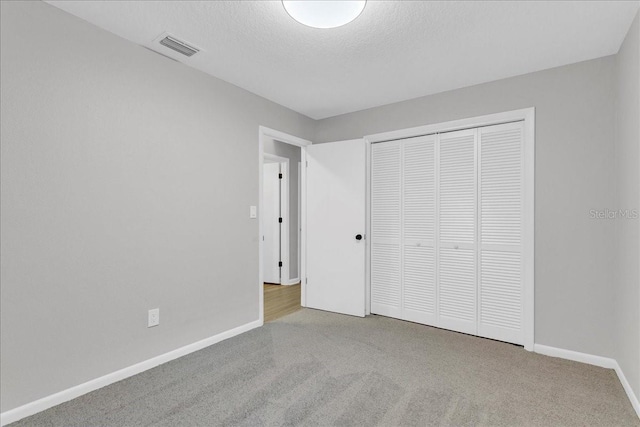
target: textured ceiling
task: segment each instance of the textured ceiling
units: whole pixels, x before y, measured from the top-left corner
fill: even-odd
[[[262,96],[315,119],[327,117],[612,54],[617,52],[640,4],[636,1],[511,2],[507,1],[442,2],[432,1],[369,1],[360,17],[346,26],[327,30],[309,28],[291,20],[279,1],[49,1],[49,3],[129,40],[171,56],[172,52],[154,42],[161,34],[167,32],[202,49],[201,53],[180,60],[186,64]]]

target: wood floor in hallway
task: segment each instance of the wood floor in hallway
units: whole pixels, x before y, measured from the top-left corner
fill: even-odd
[[[298,284],[289,286],[268,284],[264,284],[264,321],[269,322],[294,312],[301,308],[301,286],[299,282]]]

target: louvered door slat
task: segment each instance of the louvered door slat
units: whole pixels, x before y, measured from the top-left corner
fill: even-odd
[[[401,318],[401,207],[401,151],[400,143],[396,141],[374,144],[371,149],[371,313]]]
[[[403,297],[404,319],[417,322],[432,324],[435,320],[436,295],[435,288],[435,251],[433,247],[427,247],[405,246],[404,259],[404,282]]]
[[[476,145],[477,131],[472,129],[441,134],[439,138],[439,211],[438,270],[438,326],[462,332],[475,334],[477,329],[476,230],[477,195],[476,170]]]
[[[434,241],[435,227],[435,136],[411,139],[404,142],[403,156],[404,176],[404,194],[403,213],[404,217],[403,230],[405,239],[423,240]]]
[[[471,249],[453,249],[441,247],[439,259],[439,287],[438,291],[439,317],[439,326],[462,332],[476,334],[476,296],[475,251]]]
[[[473,244],[475,241],[476,205],[475,152],[475,130],[445,133],[440,135],[439,182],[440,198],[439,209],[440,213],[439,226],[439,238],[441,243],[450,243],[457,244],[462,243]]]
[[[403,289],[403,310],[402,319],[434,325],[436,321],[436,270],[435,247],[436,205],[435,146],[436,136],[414,138],[403,141],[402,149],[403,157]]]
[[[483,128],[480,133],[480,192],[481,244],[503,244],[520,245],[522,237],[522,205],[523,201],[522,128],[522,123],[508,124]]]
[[[401,310],[400,289],[400,279],[401,275],[400,268],[401,264],[400,259],[400,251],[398,245],[382,244],[377,244],[373,243],[371,253],[371,312],[375,314],[380,314],[395,317],[400,317]]]
[[[522,258],[524,185],[523,140],[523,122],[518,122],[482,128],[479,133],[479,154],[480,242],[478,335],[519,344],[524,342],[523,327],[523,262]]]

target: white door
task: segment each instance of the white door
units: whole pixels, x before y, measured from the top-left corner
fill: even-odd
[[[476,129],[460,131],[373,144],[371,151],[371,312],[472,334],[476,334],[476,190],[475,167]]]
[[[402,225],[403,243],[402,269],[403,297],[403,319],[433,325],[437,324],[437,315],[436,222],[436,135],[406,139],[402,145],[403,159]]]
[[[307,200],[307,257],[306,307],[364,317],[365,310],[365,144],[363,139],[313,145],[306,147],[307,170],[306,174]]]
[[[373,144],[371,148],[371,234],[370,238],[371,250],[371,313],[378,314],[402,319],[401,252],[401,216],[402,186],[401,141],[392,141],[381,143]]]
[[[525,261],[525,150],[523,121],[373,144],[371,150],[371,312],[517,344],[524,344]]]
[[[263,263],[264,270],[263,277],[264,282],[269,283],[280,284],[280,225],[279,221],[280,213],[280,178],[279,180],[280,167],[279,163],[264,163],[263,170],[263,210],[262,217],[264,234],[263,255],[264,256]]]
[[[438,316],[439,326],[464,333],[477,334],[477,329],[476,232],[476,193],[476,149],[477,129],[458,131],[439,134],[439,202],[438,253]]]
[[[523,121],[487,127],[479,129],[479,193],[480,235],[478,322],[478,335],[519,344],[524,344],[524,259],[523,255],[524,227],[524,134]]]
[[[371,275],[371,313],[379,314],[437,326],[436,236],[436,135],[373,144],[371,150]]]

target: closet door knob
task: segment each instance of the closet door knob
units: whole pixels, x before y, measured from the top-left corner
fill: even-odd
[[[355,239],[359,241],[363,239],[361,238],[364,237],[360,234],[357,234],[355,237]]]

